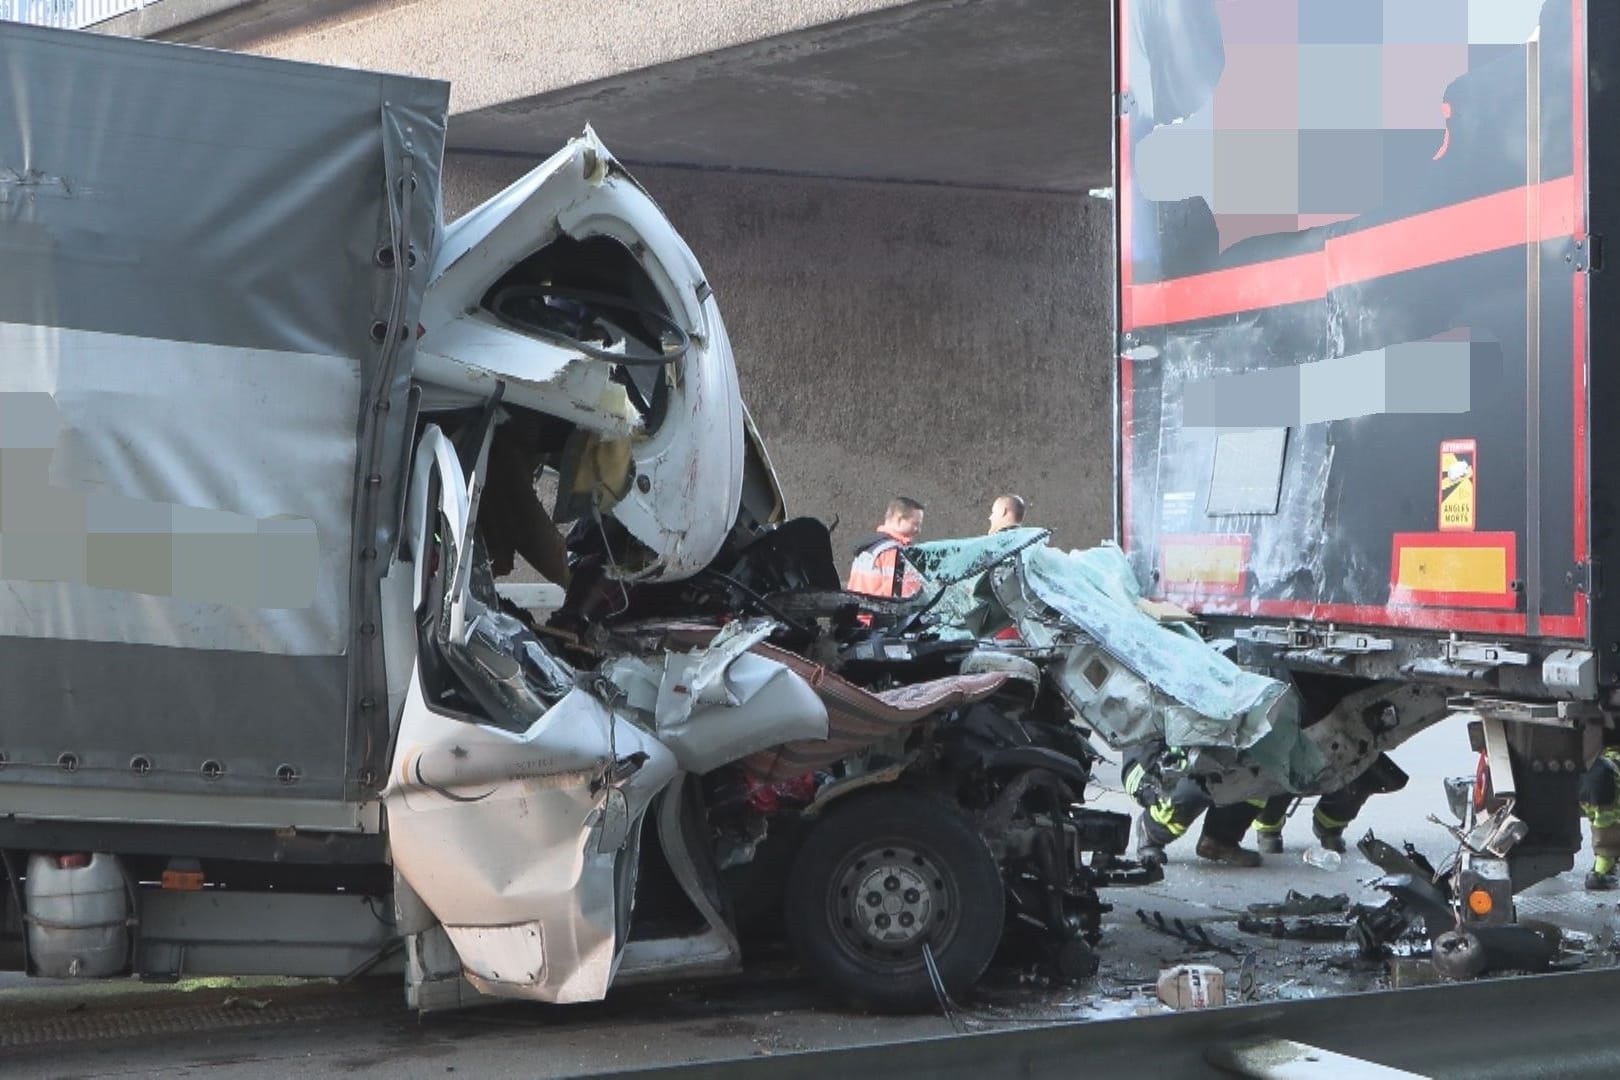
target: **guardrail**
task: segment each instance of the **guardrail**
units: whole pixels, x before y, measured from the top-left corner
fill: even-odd
[[[0,0],[0,21],[13,21],[40,26],[68,29],[82,29],[117,16],[139,10],[159,0]]]
[[[972,1080],[1096,1077],[1185,1078],[1238,1076],[1300,1080],[1340,1078],[1466,1077],[1470,1080],[1529,1077],[1606,1078],[1620,1074],[1620,1040],[1614,1020],[1620,1001],[1620,968],[1534,976],[1288,1002],[1255,1004],[1142,1018],[1071,1023],[868,1046],[630,1071],[620,1074],[654,1080],[824,1080],[835,1077],[919,1077]]]

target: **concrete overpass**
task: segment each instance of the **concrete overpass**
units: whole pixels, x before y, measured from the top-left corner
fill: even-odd
[[[491,193],[590,123],[649,187],[686,234],[720,293],[749,397],[797,508],[864,528],[892,492],[912,494],[930,505],[930,535],[982,530],[983,507],[999,489],[1019,490],[1068,543],[1092,542],[1111,531],[1111,204],[1086,194],[1111,182],[1111,0],[207,0],[159,0],[96,29],[319,62],[430,75],[453,82],[446,209],[455,214]]]

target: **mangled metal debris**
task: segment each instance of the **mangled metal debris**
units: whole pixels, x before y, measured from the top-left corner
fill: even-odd
[[[1350,907],[1349,897],[1345,894],[1327,896],[1320,894],[1305,895],[1290,889],[1282,902],[1265,902],[1248,905],[1247,910],[1250,915],[1258,918],[1303,917],[1342,914]]]
[[[1194,948],[1222,953],[1236,957],[1243,957],[1246,952],[1236,945],[1213,936],[1200,924],[1187,922],[1178,917],[1166,918],[1162,912],[1149,912],[1138,908],[1136,915],[1143,925],[1154,931],[1176,939]]]
[[[1312,917],[1292,919],[1272,918],[1268,919],[1250,916],[1239,917],[1237,924],[1239,930],[1246,933],[1278,939],[1321,942],[1344,941],[1354,932],[1356,925],[1354,919]]]
[[[1548,970],[1559,961],[1561,942],[1557,931],[1543,924],[1465,921],[1459,906],[1471,899],[1480,908],[1484,902],[1458,894],[1456,882],[1471,880],[1458,872],[1455,858],[1438,869],[1409,843],[1400,851],[1369,833],[1357,845],[1362,854],[1385,874],[1372,884],[1390,898],[1383,905],[1361,908],[1355,913],[1352,935],[1364,957],[1399,960],[1427,956],[1442,979],[1468,979],[1493,972],[1539,972]]]
[[[1362,908],[1351,904],[1347,895],[1324,896],[1319,894],[1307,896],[1290,889],[1284,901],[1249,905],[1247,913],[1238,919],[1236,928],[1245,933],[1277,939],[1323,942],[1344,941],[1354,934]]]
[[[1141,589],[1121,551],[1109,543],[1089,550],[1060,551],[1049,546],[1045,530],[1013,528],[988,537],[912,545],[906,555],[933,584],[927,604],[938,613],[939,636],[975,636],[1014,626],[1026,647],[1054,654],[1042,664],[1069,705],[1115,750],[1152,742],[1177,748],[1186,755],[1186,771],[1196,774],[1221,773],[1240,766],[1258,768],[1281,792],[1306,789],[1327,767],[1311,742],[1300,732],[1298,697],[1289,685],[1243,670],[1206,644],[1188,623],[1143,610]]]

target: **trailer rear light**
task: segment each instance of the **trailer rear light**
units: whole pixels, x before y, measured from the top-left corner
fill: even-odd
[[[1475,889],[1469,894],[1468,901],[1469,909],[1473,914],[1482,918],[1488,916],[1493,909],[1494,902],[1490,894],[1482,889]]]
[[[81,869],[89,866],[91,861],[91,855],[84,853],[74,853],[70,854],[59,854],[55,856],[56,865],[60,869],[66,870],[71,869]]]
[[[1489,766],[1488,757],[1486,751],[1481,751],[1477,762],[1473,793],[1473,807],[1476,812],[1481,812],[1485,810],[1489,777]]]

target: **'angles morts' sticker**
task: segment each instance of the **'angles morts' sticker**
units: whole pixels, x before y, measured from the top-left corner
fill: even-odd
[[[1439,530],[1444,531],[1471,531],[1475,529],[1477,485],[1477,442],[1471,439],[1442,441],[1440,449],[1439,490]]]

